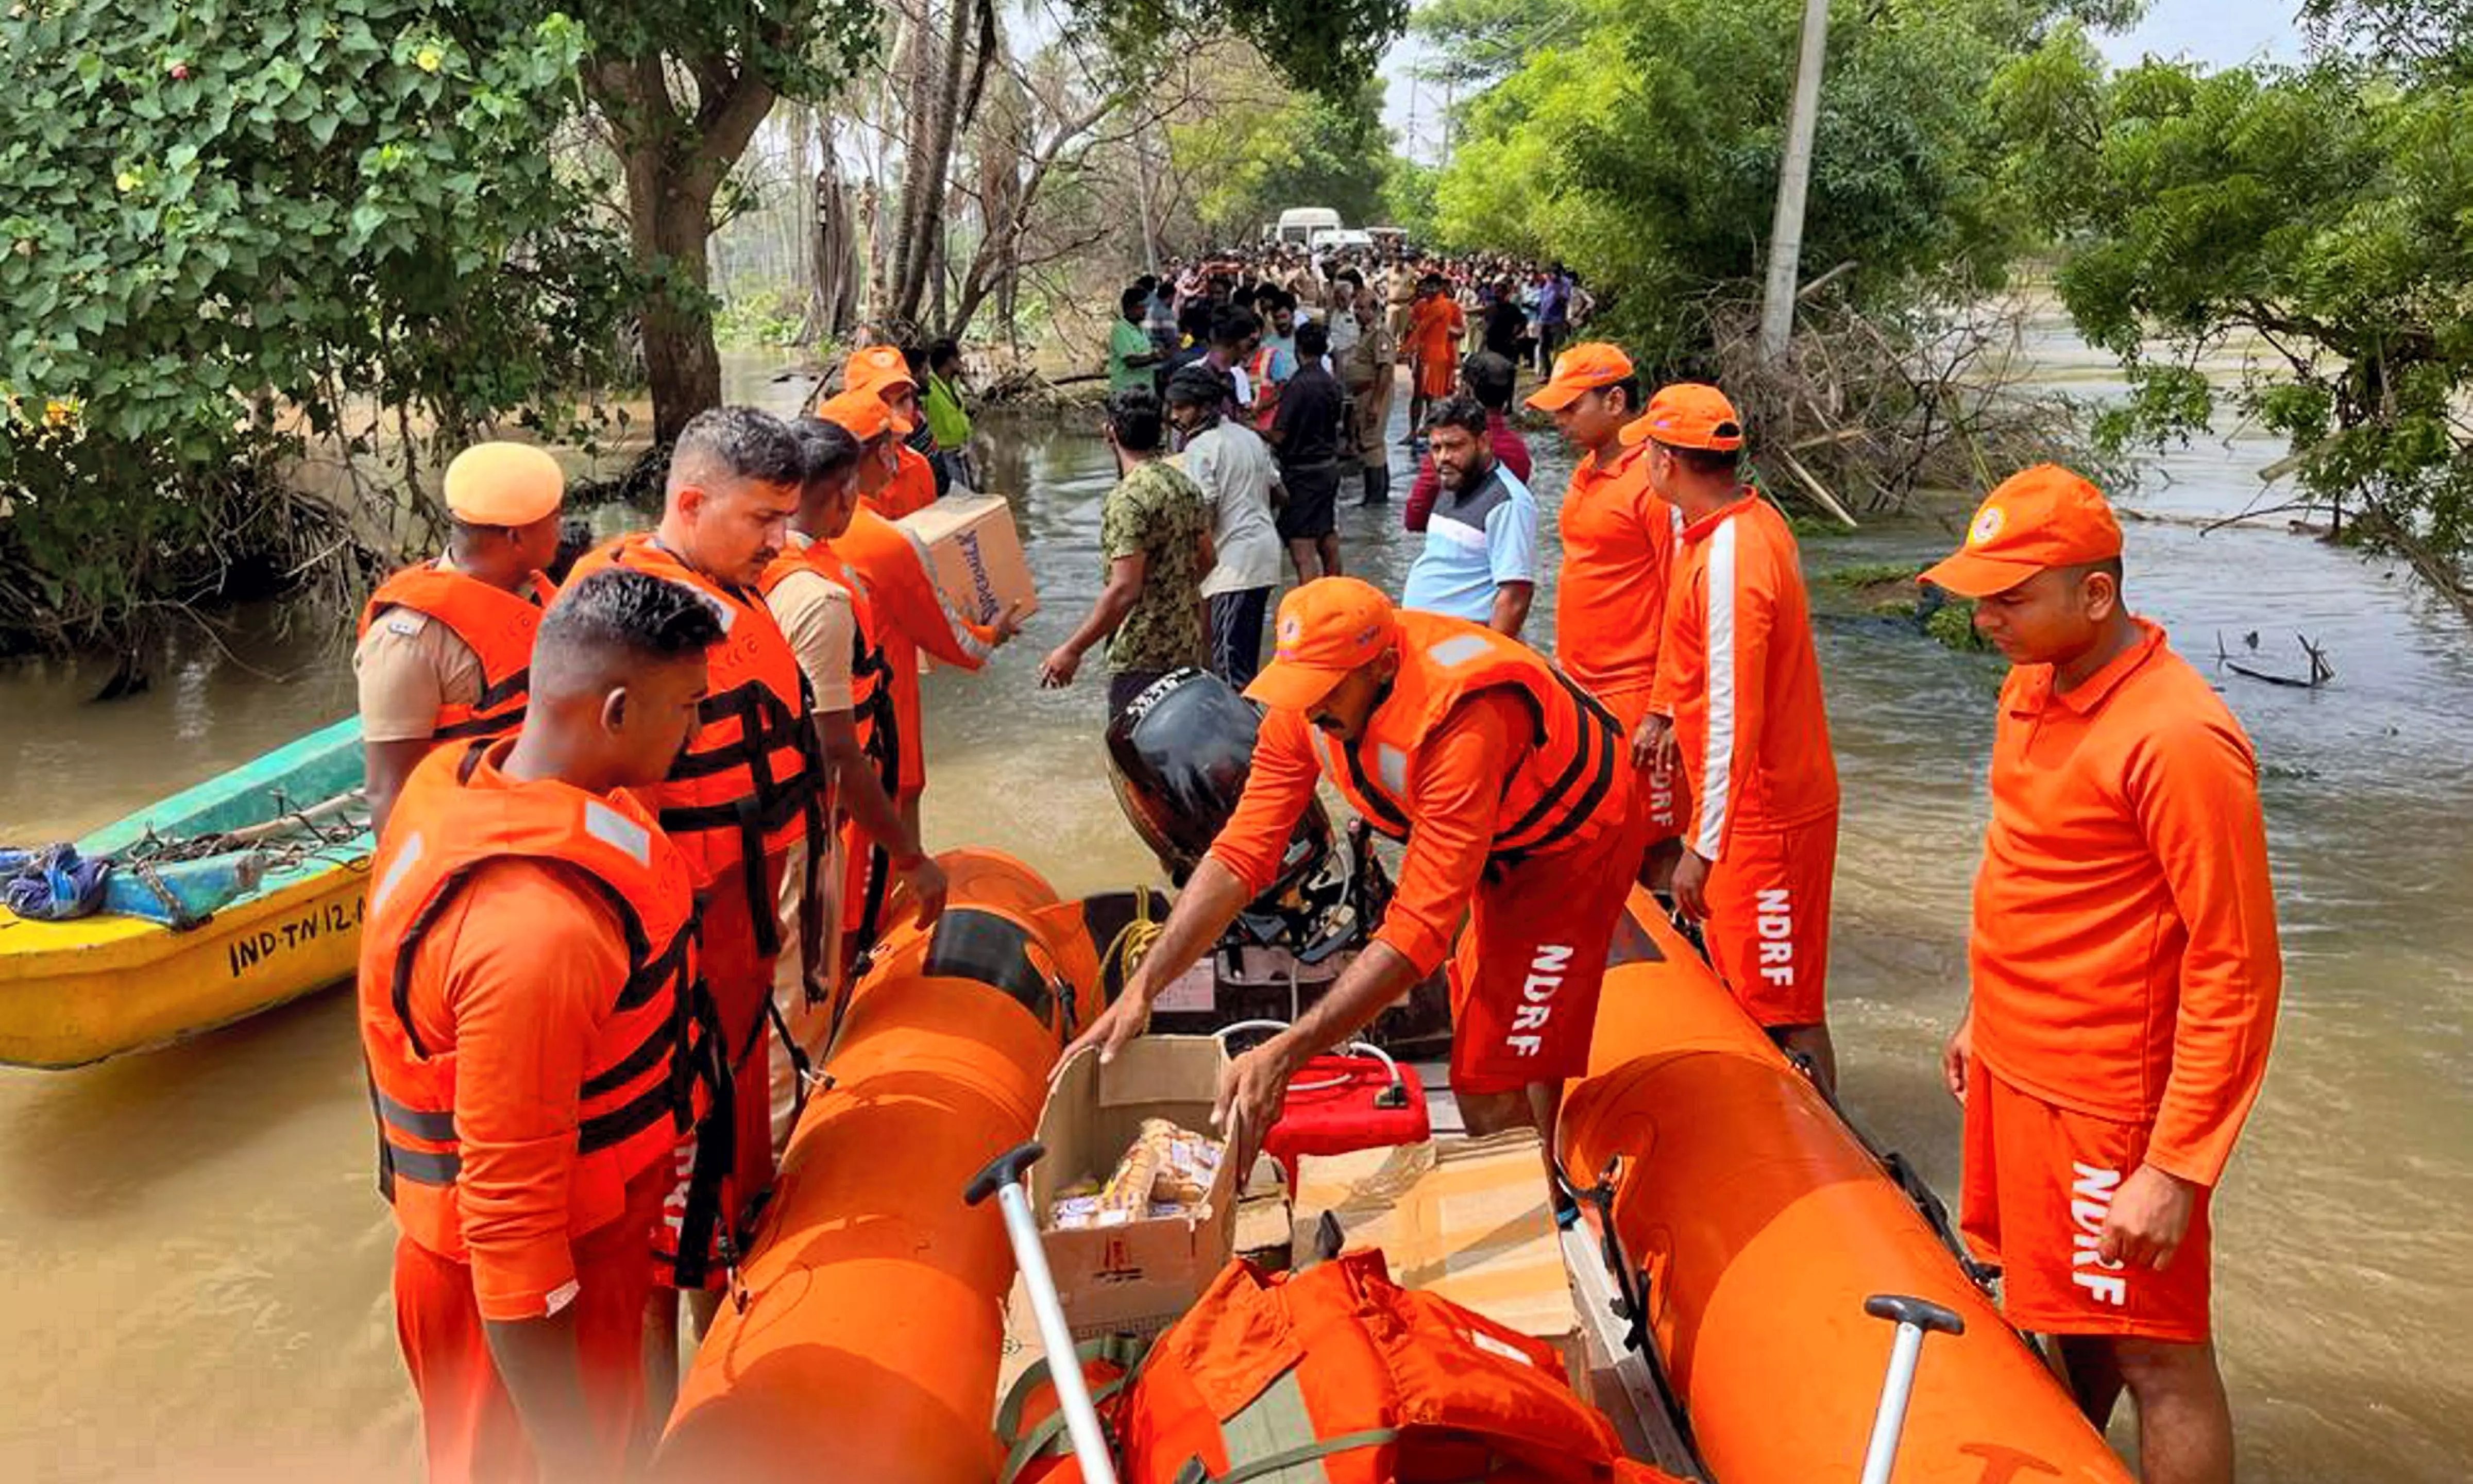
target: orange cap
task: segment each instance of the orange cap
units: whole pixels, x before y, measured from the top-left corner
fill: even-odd
[[[1556,357],[1549,379],[1525,400],[1527,406],[1551,413],[1569,406],[1586,392],[1622,381],[1634,373],[1632,363],[1619,347],[1607,343],[1584,343],[1572,347]]]
[[[881,344],[855,349],[844,364],[842,376],[845,392],[869,394],[881,397],[896,388],[916,392],[916,384],[905,357],[897,347]],[[915,429],[916,420],[895,410],[890,424],[896,435],[905,437]]]
[[[554,458],[539,446],[509,442],[488,442],[465,449],[450,462],[444,477],[444,496],[452,517],[468,525],[510,528],[530,525],[560,512],[564,499],[564,473]]]
[[[1243,692],[1247,697],[1278,709],[1303,711],[1319,703],[1346,675],[1374,658],[1392,642],[1397,628],[1392,602],[1380,590],[1359,579],[1327,576],[1293,588],[1280,604],[1275,631],[1275,657]]]
[[[889,433],[906,431],[901,422],[876,391],[865,387],[842,391],[816,407],[816,417],[838,425],[863,443]]]
[[[897,347],[882,344],[859,348],[847,358],[842,371],[843,388],[852,391],[878,391],[898,385],[915,390],[916,383],[906,359]]]
[[[2047,569],[2091,563],[2118,557],[2123,549],[2122,532],[2103,495],[2091,482],[2059,466],[2047,463],[2021,470],[1994,489],[1978,509],[1961,548],[1918,578],[1968,598],[1986,597],[2008,589]]]
[[[1669,446],[1726,452],[1741,449],[1744,440],[1741,419],[1730,400],[1716,387],[1700,383],[1679,382],[1662,387],[1651,398],[1643,416],[1622,427],[1621,442],[1628,446],[1652,440]]]

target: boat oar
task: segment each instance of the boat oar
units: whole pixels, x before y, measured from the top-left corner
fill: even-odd
[[[1945,1306],[1912,1296],[1878,1294],[1864,1300],[1865,1313],[1896,1324],[1892,1350],[1861,1475],[1861,1484],[1889,1484],[1924,1338],[1928,1330],[1963,1334],[1963,1318]]]
[[[1043,1145],[1032,1139],[996,1158],[969,1184],[963,1195],[966,1205],[980,1206],[992,1192],[997,1197],[1004,1224],[1036,1317],[1045,1352],[1045,1359],[1085,1484],[1117,1484],[1113,1462],[1040,1237],[1038,1224],[1020,1177],[1046,1153]]]

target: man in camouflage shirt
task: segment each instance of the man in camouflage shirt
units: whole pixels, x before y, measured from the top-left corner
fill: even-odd
[[[1042,661],[1042,684],[1051,688],[1069,685],[1086,652],[1108,639],[1109,714],[1111,720],[1148,685],[1172,669],[1208,662],[1203,579],[1212,566],[1210,508],[1201,491],[1181,469],[1162,460],[1165,417],[1159,396],[1146,387],[1112,392],[1107,402],[1107,435],[1119,462],[1120,477],[1104,500],[1101,538],[1105,586],[1092,610],[1071,635]]]

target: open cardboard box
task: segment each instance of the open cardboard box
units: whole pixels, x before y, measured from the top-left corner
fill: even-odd
[[[1076,1337],[1157,1330],[1183,1313],[1229,1260],[1234,1250],[1237,1182],[1233,1161],[1223,1161],[1202,1204],[1187,1213],[1099,1228],[1045,1230],[1057,1192],[1081,1181],[1105,1179],[1132,1146],[1145,1118],[1164,1118],[1192,1132],[1208,1134],[1226,1051],[1214,1037],[1145,1036],[1130,1041],[1103,1067],[1094,1050],[1086,1050],[1059,1069],[1041,1115],[1036,1136],[1047,1153],[1029,1172],[1031,1200],[1043,1227],[1043,1241],[1068,1324]]]
[[[1019,605],[1023,618],[1037,611],[1037,594],[1009,502],[1000,494],[944,498],[902,517],[898,523],[926,549],[934,581],[957,611],[985,626]]]

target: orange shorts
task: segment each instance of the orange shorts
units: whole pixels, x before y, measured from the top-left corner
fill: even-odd
[[[1679,768],[1653,766],[1636,770],[1634,779],[1635,806],[1646,814],[1649,827],[1644,846],[1652,846],[1679,837],[1685,825],[1686,798]],[[1646,687],[1597,695],[1597,699],[1616,717],[1621,730],[1621,746],[1628,750],[1630,739],[1648,712],[1649,692]]]
[[[1456,1092],[1497,1093],[1585,1074],[1606,958],[1642,852],[1645,823],[1636,815],[1590,845],[1529,861],[1479,883],[1449,969],[1453,1024],[1450,1083]]]
[[[492,1358],[468,1267],[399,1236],[393,1274],[398,1338],[420,1406],[428,1476],[434,1484],[531,1479],[537,1464],[521,1421]],[[595,1476],[628,1477],[639,1444],[652,1436],[642,1413],[642,1331],[651,1284],[641,1252],[663,1185],[659,1167],[630,1184],[626,1214],[573,1242],[577,1292],[569,1306],[579,1346],[580,1375],[603,1464]]]
[[[1825,985],[1837,820],[1836,814],[1780,830],[1737,829],[1726,858],[1713,865],[1705,890],[1711,915],[1702,928],[1713,967],[1754,1020],[1765,1028],[1825,1022]]]
[[[1968,1068],[1960,1229],[1980,1257],[2004,1267],[2004,1310],[2013,1325],[2054,1335],[2130,1335],[2179,1343],[2201,1343],[2210,1336],[2210,1192],[2200,1191],[2186,1236],[2165,1270],[2132,1269],[2099,1259],[2096,1246],[2114,1192],[2143,1158],[2150,1128],[2057,1108],[2002,1080],[1977,1060]]]

